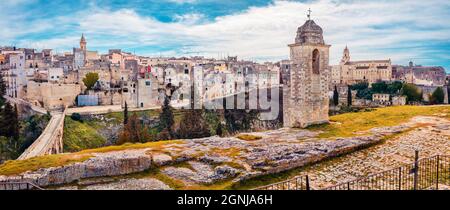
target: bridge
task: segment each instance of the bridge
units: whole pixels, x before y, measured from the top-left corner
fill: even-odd
[[[63,139],[64,119],[67,108],[65,108],[63,112],[57,111],[50,113],[52,117],[44,130],[39,137],[35,140],[33,144],[26,149],[24,153],[23,152],[17,160],[22,160],[34,157],[39,156],[62,153],[63,149]],[[38,113],[45,114],[49,112],[42,107],[36,106],[22,99],[7,97],[5,97],[8,101],[24,108],[28,108]]]
[[[67,109],[63,112],[55,112],[51,113],[52,116],[47,126],[39,137],[34,142],[31,146],[26,149],[24,153],[17,159],[21,160],[28,159],[34,157],[52,154],[58,154],[63,152],[63,139],[64,123],[65,113]]]

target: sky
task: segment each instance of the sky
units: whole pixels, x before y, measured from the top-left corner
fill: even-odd
[[[88,44],[88,49],[105,53],[109,49],[119,48],[139,55],[156,56],[202,56],[218,58],[237,55],[240,59],[253,60],[259,62],[289,59],[289,49],[287,45],[294,42],[297,29],[307,20],[307,9],[312,8],[311,18],[323,28],[325,42],[331,45],[330,54],[330,65],[337,64],[342,56],[343,49],[348,45],[352,60],[382,59],[391,59],[394,64],[407,65],[410,60],[417,64],[425,65],[442,66],[450,73],[450,1],[446,0],[372,0],[326,0],[304,1],[257,0],[92,0],[1,0],[0,11],[0,46],[14,46],[40,49],[51,48],[60,53],[70,51],[74,47],[78,47],[81,34],[85,34]]]

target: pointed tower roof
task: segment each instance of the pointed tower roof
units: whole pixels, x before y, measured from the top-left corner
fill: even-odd
[[[84,35],[84,33],[82,33],[82,36],[80,42],[86,42]]]

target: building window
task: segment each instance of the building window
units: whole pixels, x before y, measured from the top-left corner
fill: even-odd
[[[151,82],[149,81],[147,81],[145,82],[146,86],[150,86],[151,84]]]
[[[320,54],[318,50],[316,48],[313,52],[312,57],[312,69],[314,74],[319,74],[320,72]]]

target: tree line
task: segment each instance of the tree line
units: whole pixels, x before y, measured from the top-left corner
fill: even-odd
[[[406,96],[407,103],[422,103],[424,100],[423,96],[423,92],[415,84],[403,83],[399,81],[396,81],[391,83],[384,82],[380,82],[372,83],[370,88],[368,82],[362,82],[352,85],[348,85],[347,102],[351,107],[352,97],[351,92],[352,90],[356,91],[356,98],[363,99],[372,100],[372,94],[385,94]],[[449,92],[449,87],[446,88],[438,87],[428,96],[429,99],[428,104],[437,104],[450,103],[450,100],[445,102],[445,91]],[[336,106],[339,104],[339,94],[336,85],[333,92],[332,104]]]
[[[198,109],[188,109],[182,110],[182,116],[177,124],[174,116],[174,108],[170,105],[171,97],[166,95],[159,116],[159,125],[151,131],[152,129],[143,124],[136,113],[129,114],[127,102],[125,105],[123,114],[124,118],[122,131],[119,134],[117,144],[132,143],[167,140],[176,139],[190,139],[208,137],[214,135],[222,136],[235,134],[237,131],[250,130],[254,122],[258,117],[258,112],[255,110],[232,109],[208,110],[204,108]],[[191,107],[194,107],[201,102],[190,99]],[[191,93],[194,91],[192,88]]]
[[[1,73],[0,75],[0,163],[6,160],[15,159],[33,143],[35,139],[37,139],[45,127],[50,118],[50,114],[42,115],[33,115],[23,120],[20,120],[17,106],[8,102],[4,96],[6,95],[6,85]]]

